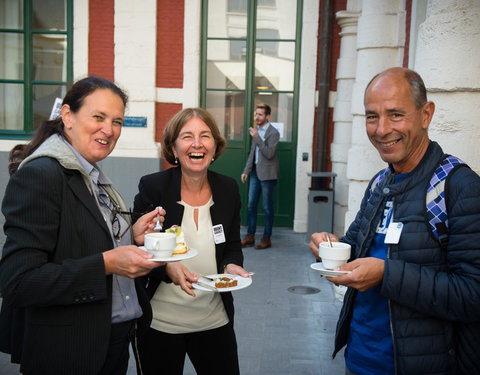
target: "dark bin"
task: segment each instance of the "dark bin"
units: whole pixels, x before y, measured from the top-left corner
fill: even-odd
[[[308,219],[307,226],[306,243],[309,243],[311,235],[316,232],[326,232],[333,233],[334,203],[334,188],[336,173],[328,172],[312,172],[307,175],[312,177],[312,186],[309,190],[308,197]]]

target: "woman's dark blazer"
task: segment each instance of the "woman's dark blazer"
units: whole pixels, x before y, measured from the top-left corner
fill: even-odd
[[[226,239],[224,243],[216,244],[216,254],[217,272],[222,273],[225,265],[230,263],[243,266],[243,256],[240,237],[240,213],[241,203],[237,182],[231,178],[208,170],[208,179],[212,193],[213,204],[210,209],[212,225],[222,224]],[[184,207],[176,202],[181,201],[181,167],[176,167],[142,177],[139,184],[139,192],[136,196],[134,203],[134,212],[143,212],[161,205],[166,211],[164,228],[168,228],[174,225],[181,225]],[[147,292],[151,298],[161,281],[170,281],[165,272],[165,267],[159,267],[151,272],[148,278],[144,278],[144,282],[147,288]],[[233,324],[234,307],[232,293],[220,293],[229,319]]]
[[[0,284],[3,300],[0,318],[0,350],[11,354],[12,362],[21,363],[21,372],[41,374],[97,374],[104,363],[109,343],[112,307],[112,276],[106,276],[102,252],[113,248],[111,236],[94,197],[87,188],[81,174],[77,171],[63,168],[54,158],[41,157],[26,164],[11,177],[6,189],[2,209],[6,219],[4,227],[6,239],[0,264]],[[142,308],[151,317],[149,302],[144,291],[137,287]]]

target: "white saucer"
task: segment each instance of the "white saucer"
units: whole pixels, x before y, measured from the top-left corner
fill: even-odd
[[[170,263],[171,262],[176,262],[192,258],[198,255],[198,250],[192,248],[188,248],[190,249],[184,254],[173,255],[169,257],[155,257],[147,260],[154,261],[158,261]],[[147,251],[147,249],[143,246],[139,246],[139,248],[145,251]]]
[[[192,283],[192,286],[196,289],[204,291],[215,292],[229,292],[238,290],[246,288],[252,284],[252,278],[246,278],[238,275],[224,274],[224,275],[237,280],[237,286],[233,287],[223,288],[216,288],[216,290],[210,289],[197,284],[198,283]],[[201,282],[209,285],[215,288],[215,282],[204,278],[199,278]],[[216,278],[219,274],[213,274],[211,275],[207,275],[208,278]]]
[[[321,262],[311,263],[310,267],[314,270],[320,273],[320,275],[325,276],[330,276],[332,277],[350,273],[352,271],[338,271],[326,269]]]

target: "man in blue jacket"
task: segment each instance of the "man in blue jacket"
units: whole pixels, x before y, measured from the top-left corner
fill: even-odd
[[[427,131],[435,110],[434,102],[427,101],[425,85],[416,72],[403,68],[391,68],[374,77],[367,87],[364,98],[367,135],[383,160],[388,163],[389,169],[377,185],[372,186],[378,175],[372,177],[356,217],[342,240],[352,246],[351,261],[339,269],[352,271],[345,275],[326,278],[331,282],[348,287],[337,326],[334,355],[345,345],[346,374],[480,374],[480,229],[480,177],[468,167],[455,168],[445,182],[445,194],[448,217],[448,246],[442,246],[433,236],[425,215],[425,203],[427,187],[434,172],[445,155],[439,145],[429,139]],[[326,240],[326,233],[314,233],[309,246],[318,259],[318,244]]]

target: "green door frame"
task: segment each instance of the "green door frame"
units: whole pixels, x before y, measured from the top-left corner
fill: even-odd
[[[212,165],[211,169],[233,177],[239,184],[241,198],[243,203],[241,216],[242,225],[246,225],[246,216],[248,196],[248,183],[242,184],[240,180],[240,174],[245,163],[250,149],[251,141],[248,129],[253,118],[255,94],[260,92],[287,93],[293,93],[292,122],[292,131],[291,140],[279,143],[278,151],[279,159],[287,157],[287,163],[280,163],[280,175],[275,194],[275,215],[274,226],[293,227],[293,221],[295,206],[295,182],[298,117],[300,63],[303,0],[297,0],[296,34],[294,39],[269,39],[263,38],[256,40],[256,20],[257,0],[248,0],[247,19],[247,38],[208,38],[207,32],[208,28],[208,0],[202,0],[201,62],[200,106],[206,109],[206,91],[236,92],[245,92],[243,140],[228,140],[228,150],[234,152],[239,158],[233,157],[235,164],[223,163],[221,158]],[[219,89],[210,89],[206,87],[207,77],[207,40],[245,40],[247,49],[246,58],[246,75],[245,90]],[[255,68],[255,46],[258,41],[269,42],[295,42],[294,86],[293,91],[279,91],[259,90],[255,88],[254,72]],[[259,203],[259,211],[258,224],[263,226],[263,211]],[[234,175],[230,172],[240,170]]]

